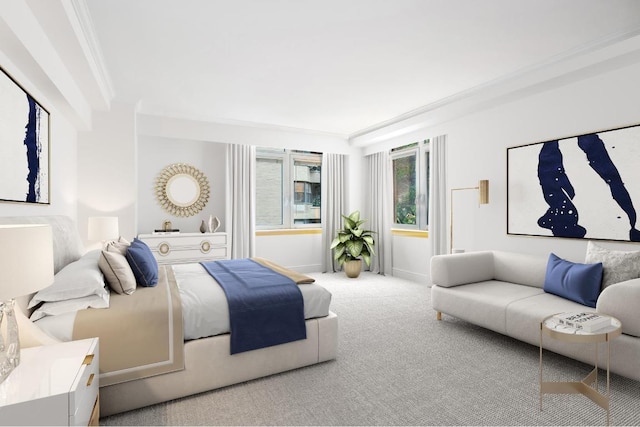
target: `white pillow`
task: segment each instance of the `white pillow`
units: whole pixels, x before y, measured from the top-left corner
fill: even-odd
[[[125,294],[130,295],[136,290],[136,280],[133,272],[125,256],[116,251],[103,250],[100,257],[98,264],[110,288],[119,294]]]
[[[126,254],[127,250],[132,243],[129,242],[121,236],[116,240],[114,240],[107,243],[105,249],[109,252],[117,252],[124,256]]]
[[[591,264],[592,263],[602,262],[603,267],[602,290],[613,284],[633,279],[640,278],[640,251],[620,251],[603,248],[590,241],[588,243],[585,263]]]
[[[28,307],[32,308],[41,302],[52,302],[84,297],[92,295],[96,295],[107,299],[109,293],[105,286],[104,277],[98,265],[98,260],[101,250],[94,250],[85,254],[78,260],[67,265],[54,276],[54,283],[48,287],[39,291],[31,300]]]
[[[32,321],[36,321],[46,316],[53,316],[77,311],[82,309],[91,308],[109,308],[109,293],[107,293],[106,298],[98,295],[91,295],[79,298],[70,299],[59,301],[43,303],[40,307],[31,314],[30,318]]]

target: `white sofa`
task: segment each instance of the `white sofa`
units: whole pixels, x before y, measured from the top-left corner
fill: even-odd
[[[431,261],[431,276],[433,285],[431,290],[432,304],[438,318],[444,313],[534,345],[539,346],[541,320],[553,314],[571,311],[594,311],[594,309],[543,291],[548,258],[501,251],[482,251],[466,253],[434,256]],[[623,324],[623,334],[611,341],[611,372],[640,381],[640,278],[609,285],[600,293],[595,310],[618,318]],[[593,363],[594,345],[567,343],[545,338],[544,348],[589,364]],[[600,365],[605,359],[606,346],[600,344]]]

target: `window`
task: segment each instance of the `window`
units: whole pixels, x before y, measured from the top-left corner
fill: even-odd
[[[322,160],[322,155],[318,153],[289,150],[258,149],[256,157],[256,225],[260,229],[307,227],[318,227],[321,222],[320,210],[321,202],[321,184],[320,175]]]
[[[429,177],[429,139],[421,142],[417,142],[393,149],[391,152],[393,183],[394,222],[397,227],[415,229],[428,229],[428,195],[430,182]]]

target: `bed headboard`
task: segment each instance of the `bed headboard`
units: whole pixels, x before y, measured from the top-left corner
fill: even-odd
[[[84,247],[75,223],[72,219],[66,216],[58,215],[53,215],[49,216],[30,216],[0,217],[0,224],[51,224],[53,240],[54,266],[54,273],[56,273],[68,264],[80,258],[84,252]]]
[[[48,216],[28,216],[0,217],[0,224],[49,224],[52,230],[54,265],[55,274],[68,264],[79,259],[84,254],[84,247],[75,223],[70,217],[59,215],[52,215]],[[16,299],[17,310],[16,315],[19,327],[21,344],[22,348],[53,343],[57,341],[43,332],[28,319],[30,312],[27,307],[32,295],[26,295]]]

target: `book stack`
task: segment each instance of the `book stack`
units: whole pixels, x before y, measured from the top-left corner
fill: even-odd
[[[559,323],[568,327],[586,331],[587,332],[592,332],[607,326],[611,324],[611,319],[593,312],[581,312],[577,313],[564,313],[554,316]]]

